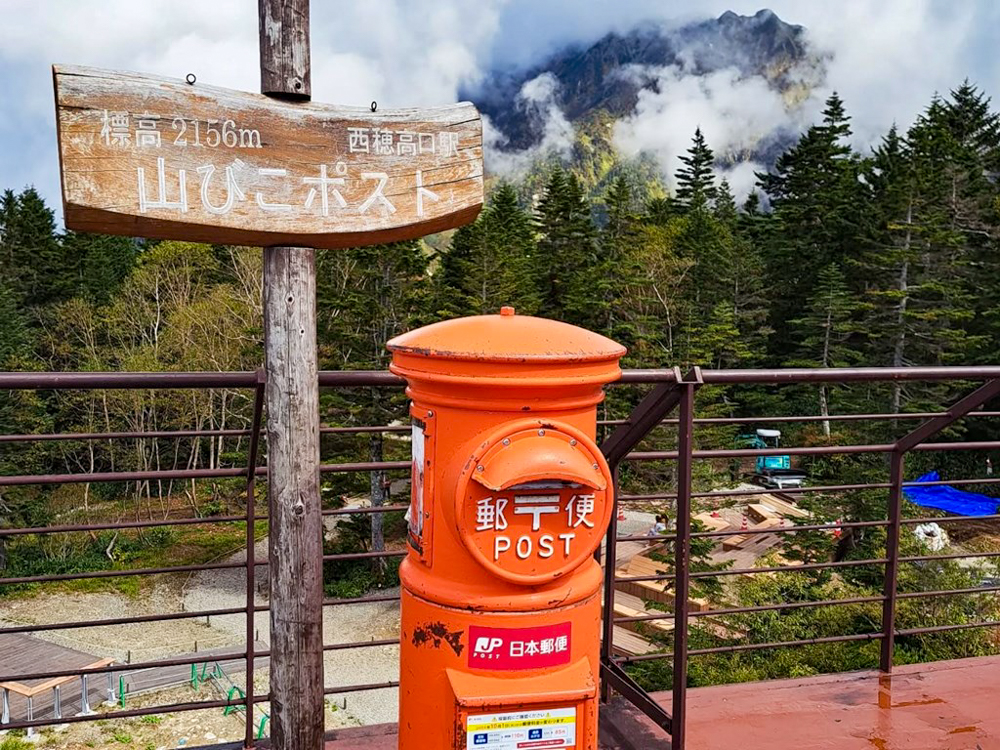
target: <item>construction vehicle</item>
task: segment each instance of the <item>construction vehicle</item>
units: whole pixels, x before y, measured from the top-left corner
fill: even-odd
[[[791,468],[790,455],[757,456],[751,478],[753,482],[767,488],[780,490],[802,486],[806,477],[805,471]],[[740,434],[737,438],[737,446],[759,449],[773,448],[778,450],[781,434],[780,430],[760,428],[753,433]]]

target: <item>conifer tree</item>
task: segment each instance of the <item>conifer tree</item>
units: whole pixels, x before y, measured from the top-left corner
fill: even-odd
[[[55,225],[54,215],[34,188],[30,187],[16,195],[8,189],[0,200],[0,256],[4,261],[0,276],[5,279],[26,307],[36,307],[68,299],[76,289],[77,260],[63,251]]]
[[[867,294],[873,305],[867,319],[874,364],[901,367],[908,362],[907,346],[912,340],[913,330],[910,304],[920,252],[919,247],[920,228],[915,222],[916,194],[909,148],[894,124],[873,154],[866,177],[872,188],[876,222],[873,228],[872,242],[863,263],[871,280]],[[901,412],[903,384],[899,381],[892,383],[890,405],[892,413]]]
[[[858,326],[856,318],[860,306],[847,286],[843,272],[838,265],[832,264],[819,271],[814,292],[809,298],[804,316],[789,322],[799,333],[799,344],[796,358],[789,363],[794,366],[819,367],[824,368],[849,366],[857,362],[858,342],[851,340],[858,335]],[[829,387],[826,383],[819,386],[819,414],[827,418],[830,414]],[[823,420],[824,435],[830,436],[830,422]]]
[[[673,197],[666,196],[664,197],[655,197],[648,200],[641,218],[644,224],[651,225],[666,226],[670,220],[681,214],[676,201]]]
[[[524,314],[533,314],[538,308],[539,300],[532,266],[535,248],[535,236],[529,215],[520,206],[513,186],[504,182],[494,190],[487,205],[475,222],[459,229],[453,236],[449,247],[440,257],[440,264],[434,275],[436,307],[441,317],[497,313],[501,306],[511,305]]]
[[[634,250],[639,237],[639,220],[634,203],[634,192],[627,178],[620,173],[610,185],[605,200],[607,221],[600,233],[597,248],[598,252],[592,272],[575,275],[576,292],[587,305],[576,314],[586,326],[614,338],[628,333],[623,329],[624,319],[619,310],[624,291],[640,271],[636,266]]]
[[[320,366],[333,369],[386,369],[389,358],[385,345],[389,338],[423,324],[428,302],[427,273],[428,260],[419,241],[408,241],[325,253],[319,255],[317,272],[319,356]],[[397,417],[404,398],[381,388],[369,388],[363,394],[340,391],[322,394],[321,409],[327,417],[335,416],[342,424],[379,425]],[[370,472],[369,488],[372,506],[382,506],[388,498],[389,487],[384,470]],[[368,461],[383,461],[385,448],[382,432],[374,432],[367,435]],[[383,514],[373,514],[371,521],[371,550],[384,551]],[[385,572],[384,560],[375,566],[379,577]]]
[[[810,128],[793,147],[779,157],[772,172],[758,175],[760,185],[771,199],[774,220],[768,224],[772,230],[766,241],[766,268],[767,286],[773,296],[770,315],[774,335],[772,351],[780,358],[788,356],[795,347],[792,332],[783,322],[803,316],[803,303],[813,295],[819,270],[835,263],[841,268],[849,284],[864,285],[863,275],[858,270],[870,221],[867,185],[859,179],[861,165],[846,142],[850,134],[849,118],[837,93],[828,98],[821,123]]]
[[[677,184],[676,195],[677,203],[681,210],[686,212],[697,206],[710,204],[714,201],[717,190],[713,173],[714,155],[705,140],[700,127],[698,127],[686,156],[678,157],[684,166],[678,169],[675,176]]]
[[[597,259],[596,231],[582,186],[576,176],[557,167],[552,173],[538,207],[536,225],[540,234],[534,265],[541,297],[540,314],[573,323],[582,323],[594,301],[587,291],[587,282],[592,281]]]
[[[125,279],[138,262],[139,250],[137,242],[130,238],[98,234],[69,232],[61,239],[65,257],[74,258],[79,273],[73,291],[86,300],[99,304],[106,304],[111,301]]]
[[[9,369],[16,369],[14,362],[26,356],[29,348],[29,338],[27,326],[17,296],[6,282],[0,280],[0,370]]]

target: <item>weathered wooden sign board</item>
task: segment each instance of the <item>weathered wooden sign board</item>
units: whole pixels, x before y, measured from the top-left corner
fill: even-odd
[[[259,95],[160,78],[74,66],[53,66],[65,223],[69,229],[155,238],[252,245],[292,245],[327,248],[374,244],[417,237],[466,224],[475,218],[483,203],[482,122],[475,107],[468,103],[425,109],[372,110],[310,103],[288,103]]]

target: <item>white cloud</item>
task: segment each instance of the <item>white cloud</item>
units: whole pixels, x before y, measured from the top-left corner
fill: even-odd
[[[937,2],[933,0],[842,0],[836,4],[836,13],[820,9],[816,3],[796,5],[797,22],[807,26],[809,39],[817,48],[830,51],[826,91],[838,90],[852,119],[856,145],[866,146],[876,142],[894,121],[905,128],[928,103],[935,92],[946,93],[968,76],[973,79],[985,72],[981,83],[989,87],[1000,82],[990,71],[976,70],[967,55],[974,43],[984,16],[995,12],[987,2]]]
[[[717,156],[743,159],[765,137],[782,128],[797,127],[801,108],[789,109],[780,94],[761,76],[742,77],[736,69],[727,69],[700,76],[689,74],[677,65],[660,68],[632,68],[631,77],[654,82],[655,86],[641,91],[634,114],[616,124],[615,143],[626,156],[649,151],[657,156],[669,184],[680,163],[679,158],[689,148],[695,128],[700,127],[706,140]]]
[[[506,136],[494,127],[488,117],[484,117],[484,142],[487,154],[486,165],[489,170],[507,176],[513,176],[527,168],[535,158],[553,153],[566,157],[574,143],[574,128],[558,105],[559,80],[551,73],[545,73],[525,82],[519,91],[515,105],[521,109],[525,116],[541,124],[542,139],[535,147],[516,152],[506,152],[502,150],[507,141]]]
[[[313,98],[318,101],[365,105],[376,99],[382,107],[438,104],[455,100],[459,88],[475,83],[494,64],[528,64],[567,42],[589,43],[611,30],[625,31],[643,19],[675,24],[728,11],[753,15],[762,0],[536,0],[367,0],[363,2],[312,1]],[[205,83],[253,91],[259,87],[256,2],[247,0],[1,0],[0,67],[5,99],[0,115],[0,189],[36,183],[53,206],[59,203],[50,67],[53,62],[83,64],[179,77],[193,71]],[[1000,60],[994,53],[1000,6],[991,0],[846,0],[804,3],[799,0],[772,0],[768,3],[785,21],[805,25],[815,46],[835,52],[821,96],[833,88],[841,92],[861,144],[873,142],[894,120],[906,126],[935,92],[950,89],[968,75],[994,93],[1000,84]],[[674,103],[658,95],[643,95],[642,112],[666,127],[661,135],[637,119],[620,135],[625,141],[656,143],[671,154],[686,148],[695,126],[700,123],[715,150],[739,146],[750,132],[765,129],[779,119],[778,103],[757,82],[722,73],[697,86],[676,72],[662,72],[681,98]],[[549,142],[560,148],[568,134],[568,124],[544,96],[536,103],[546,117]]]

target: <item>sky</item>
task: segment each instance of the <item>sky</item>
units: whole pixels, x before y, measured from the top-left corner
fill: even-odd
[[[806,26],[810,47],[829,56],[826,77],[809,102],[791,114],[763,90],[760,81],[741,79],[725,71],[699,82],[680,67],[647,72],[663,84],[661,94],[645,94],[634,117],[619,125],[615,138],[623,150],[652,149],[668,171],[698,125],[716,148],[738,145],[747,132],[778,127],[804,129],[829,91],[838,90],[853,118],[856,146],[872,145],[895,120],[905,128],[936,92],[946,93],[968,76],[989,94],[1000,97],[1000,3],[991,0],[772,0],[765,4],[787,22]],[[739,0],[350,0],[311,0],[313,100],[365,106],[375,99],[381,107],[434,105],[455,101],[460,89],[474,86],[490,69],[529,66],[567,43],[588,43],[613,30],[622,31],[649,19],[673,26],[730,11],[751,15],[765,5]],[[57,63],[87,65],[181,78],[193,72],[200,82],[250,91],[259,91],[256,1],[252,0],[0,0],[0,92],[0,189],[35,185],[53,208],[60,203],[50,64]],[[732,176],[737,192],[748,190],[751,168]],[[572,134],[554,112],[553,142]],[[539,81],[526,94],[535,97],[552,94],[550,81]],[[517,168],[517,160],[496,167]]]

